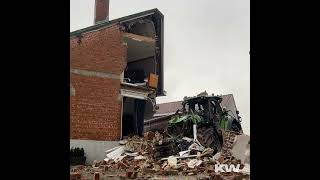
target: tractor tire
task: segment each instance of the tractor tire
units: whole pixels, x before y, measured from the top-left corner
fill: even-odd
[[[213,127],[201,127],[197,129],[197,137],[200,143],[205,147],[209,147],[213,149],[215,154],[220,151],[221,151],[223,142],[222,132],[219,132],[215,131]]]

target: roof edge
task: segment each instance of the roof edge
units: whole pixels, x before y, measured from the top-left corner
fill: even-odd
[[[105,27],[122,22],[122,21],[126,21],[131,19],[135,19],[153,14],[156,14],[162,18],[164,17],[162,13],[156,8],[155,8],[153,9],[152,9],[134,14],[133,14],[116,19],[109,21],[103,21],[97,24],[71,32],[70,33],[70,37],[73,37],[79,35],[79,34],[92,31]]]

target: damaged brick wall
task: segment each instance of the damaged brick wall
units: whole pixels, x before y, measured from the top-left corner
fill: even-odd
[[[74,96],[70,96],[71,105],[70,106],[70,125],[71,139],[110,140],[119,140],[121,131],[121,99],[119,95],[120,85],[120,75],[126,65],[126,56],[127,52],[126,47],[122,42],[122,34],[117,25],[110,27],[86,33],[78,37],[74,37],[70,38],[70,47],[71,83],[75,91]]]

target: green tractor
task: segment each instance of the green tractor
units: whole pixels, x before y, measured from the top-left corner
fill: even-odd
[[[221,151],[223,146],[224,134],[227,131],[231,131],[237,133],[242,134],[242,129],[239,116],[235,117],[227,110],[221,107],[222,97],[220,96],[208,96],[206,92],[205,92],[195,97],[185,97],[182,104],[183,106],[182,110],[178,110],[175,116],[170,119],[168,123],[167,132],[171,137],[186,137],[193,138],[193,125],[196,124],[197,139],[203,146],[212,148],[216,153]]]

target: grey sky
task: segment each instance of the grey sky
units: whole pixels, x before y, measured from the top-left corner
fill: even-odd
[[[209,93],[222,94],[233,94],[238,108],[243,119],[243,129],[246,134],[250,134],[250,58],[249,54],[250,46],[250,0],[139,0],[110,0],[110,20],[147,10],[157,8],[164,14],[164,87],[167,92],[167,96],[156,99],[158,103],[180,100],[185,96],[193,96],[205,90]],[[70,22],[70,31],[72,31],[93,25],[94,17],[94,0],[70,0],[71,9]]]

